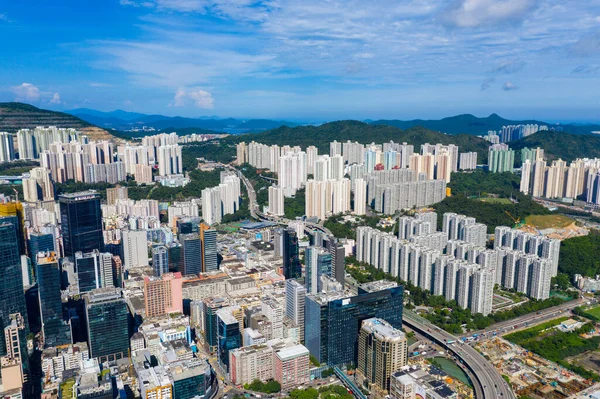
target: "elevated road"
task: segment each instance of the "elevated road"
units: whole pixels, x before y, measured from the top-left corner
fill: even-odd
[[[454,355],[466,368],[473,384],[476,399],[496,399],[500,398],[513,399],[517,399],[508,384],[496,370],[494,366],[490,363],[478,352],[469,346],[458,343],[458,338],[432,324],[427,320],[408,310],[404,310],[403,315],[403,323],[418,333],[431,339]]]

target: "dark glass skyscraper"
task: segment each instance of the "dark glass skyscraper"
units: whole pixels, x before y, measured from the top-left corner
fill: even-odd
[[[154,271],[155,276],[161,276],[169,271],[169,267],[168,252],[167,247],[160,245],[156,245],[158,246],[153,246],[152,251],[152,264]]]
[[[53,234],[35,233],[30,233],[28,244],[28,250],[29,256],[35,266],[37,254],[40,252],[49,252],[55,251],[54,238]]]
[[[332,293],[323,293],[306,296],[305,313],[305,345],[317,360],[330,366],[342,365],[351,363],[356,365],[358,334],[363,320],[374,317],[380,318],[386,321],[396,328],[400,329],[402,325],[403,299],[403,287],[394,287],[372,292],[363,291],[360,295],[349,297],[340,292]]]
[[[110,288],[101,288],[90,292],[85,297],[85,309],[87,324],[88,340],[88,344],[90,352],[90,357],[98,357],[100,362],[107,360],[119,359],[128,356],[129,344],[128,311],[127,305],[125,301],[122,297],[120,289]]]
[[[321,291],[321,276],[332,277],[332,258],[331,253],[322,248],[313,246],[305,249],[305,285],[308,293],[316,293]]]
[[[200,227],[200,238],[202,246],[202,258],[203,272],[206,272],[218,270],[217,234],[216,230],[212,229],[207,225],[203,223]]]
[[[27,311],[23,286],[21,262],[17,237],[17,226],[9,221],[10,217],[6,218],[0,218],[0,332],[11,323],[11,314],[20,313],[24,320],[27,321]],[[23,357],[27,357],[26,337],[29,331],[27,322],[25,322],[25,328],[21,330],[23,335],[20,339]],[[5,355],[6,351],[5,338],[3,332],[0,336],[0,355]]]
[[[36,259],[36,268],[41,319],[44,338],[44,347],[64,345],[71,343],[71,334],[69,325],[63,321],[63,309],[61,297],[60,269],[58,263],[58,259],[55,253],[51,252],[44,256]]]
[[[202,266],[201,245],[200,238],[198,234],[187,234],[181,236],[181,241],[183,249],[183,263],[184,269],[183,274],[189,275],[190,274],[199,274],[202,270]]]
[[[218,360],[227,373],[229,370],[229,352],[234,349],[239,348],[242,346],[241,332],[238,320],[231,314],[231,308],[222,308],[217,311],[217,322]]]
[[[283,259],[283,272],[286,279],[295,279],[301,277],[301,265],[299,255],[299,248],[297,232],[292,228],[283,229],[282,239],[283,251],[282,249]]]
[[[87,191],[70,194],[63,194],[59,196],[60,209],[61,215],[61,223],[64,251],[65,256],[73,256],[77,252],[90,252],[97,248],[101,253],[104,249],[102,230],[102,218],[100,204],[100,196],[94,191]]]

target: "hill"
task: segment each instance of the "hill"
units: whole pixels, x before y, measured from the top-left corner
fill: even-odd
[[[430,143],[455,144],[459,146],[461,152],[474,151],[479,153],[478,163],[487,162],[488,143],[483,139],[467,135],[449,135],[431,130],[418,126],[403,130],[392,126],[372,124],[357,121],[347,120],[327,123],[319,126],[282,127],[265,132],[252,134],[252,136],[242,135],[237,137],[238,141],[251,140],[265,144],[287,144],[293,146],[298,145],[304,148],[311,145],[318,147],[320,153],[329,153],[329,143],[335,140],[342,142],[349,140],[367,144],[373,142],[379,144],[391,141],[399,143],[406,142],[414,145],[417,152],[421,144]]]
[[[15,102],[0,103],[0,131],[4,131],[14,133],[20,129],[25,128],[31,129],[40,126],[55,126],[65,128],[75,128],[84,131],[92,140],[112,139],[113,136],[105,130],[97,127],[81,119],[70,114],[37,108],[37,107],[27,104]]]
[[[600,157],[600,135],[579,135],[553,131],[543,131],[532,135],[509,143],[509,145],[512,149],[519,150],[525,147],[532,148],[540,147],[544,149],[546,159],[553,160],[560,158],[567,161],[571,161],[577,158],[589,157],[588,158]]]
[[[109,112],[105,112],[82,108],[69,111],[68,112],[88,122],[101,127],[125,131],[144,126],[152,127],[158,130],[164,130],[168,129],[173,130],[191,128],[236,134],[258,131],[263,131],[279,127],[284,125],[291,126],[298,125],[292,122],[263,119],[258,119],[244,120],[232,118],[203,117],[197,118],[175,117],[171,117],[163,115],[150,115],[119,110]]]
[[[480,118],[470,114],[464,114],[445,118],[438,120],[423,120],[419,119],[406,121],[398,120],[380,120],[369,122],[372,124],[393,126],[404,129],[416,126],[421,126],[430,129],[450,134],[486,135],[488,130],[500,130],[502,126],[524,124],[531,124],[546,125],[550,127],[557,127],[566,132],[577,134],[589,134],[593,131],[600,130],[600,125],[576,125],[572,124],[556,125],[541,121],[535,120],[524,120],[518,121],[505,119],[496,114],[492,114],[484,118]]]

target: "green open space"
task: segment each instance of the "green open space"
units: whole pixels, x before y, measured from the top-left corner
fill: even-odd
[[[537,227],[538,229],[559,228],[564,228],[572,224],[575,221],[571,218],[563,215],[557,214],[552,214],[548,215],[533,215],[527,216],[525,220],[527,224]]]
[[[506,198],[494,197],[485,197],[483,198],[479,198],[479,202],[480,201],[487,203],[510,204],[512,203],[510,199]]]

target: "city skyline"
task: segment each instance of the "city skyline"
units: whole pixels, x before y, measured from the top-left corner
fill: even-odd
[[[339,3],[285,2],[165,0],[146,1],[116,0],[82,5],[67,1],[58,6],[39,2],[30,8],[14,2],[0,8],[0,33],[12,40],[5,44],[0,87],[0,101],[21,101],[45,108],[67,110],[83,107],[103,110],[124,109],[132,111],[170,115],[317,120],[384,118],[395,119],[435,118],[464,113],[487,115],[495,112],[509,118],[536,118],[551,121],[600,121],[594,89],[600,78],[599,3],[559,4],[549,0],[509,0],[407,1],[400,4],[383,1],[345,5]]]

